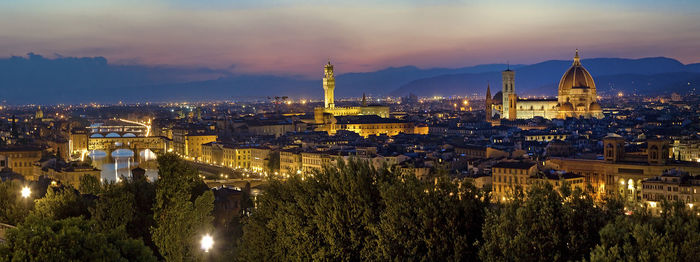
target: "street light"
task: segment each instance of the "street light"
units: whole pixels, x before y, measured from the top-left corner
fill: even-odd
[[[214,243],[213,238],[208,234],[204,236],[203,235],[201,242],[200,241],[201,247],[205,252],[208,252],[212,247]]]
[[[21,192],[21,196],[24,198],[28,198],[31,194],[31,189],[28,187],[26,186],[22,188]]]

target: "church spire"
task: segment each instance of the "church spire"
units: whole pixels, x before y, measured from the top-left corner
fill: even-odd
[[[486,99],[488,100],[492,99],[491,98],[490,83],[487,83]]]
[[[365,93],[363,93],[361,105],[363,106],[361,107],[365,107],[367,106],[366,97]]]

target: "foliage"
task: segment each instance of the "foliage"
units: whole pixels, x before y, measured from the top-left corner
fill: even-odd
[[[484,243],[480,252],[480,258],[485,261],[501,261],[505,260],[524,261],[569,261],[586,259],[590,251],[595,245],[598,238],[598,232],[610,218],[608,214],[619,214],[619,211],[607,211],[604,206],[594,205],[592,198],[589,194],[577,188],[572,191],[566,187],[557,192],[550,183],[536,183],[527,190],[527,198],[518,197],[511,201],[489,211],[485,222],[483,231]]]
[[[105,186],[104,192],[100,194],[98,199],[95,204],[94,208],[90,208],[90,212],[96,223],[98,229],[107,231],[113,229],[126,225],[133,221],[134,217],[134,212],[133,205],[135,197],[134,194],[128,191],[124,190],[124,187],[117,184],[109,184]]]
[[[269,153],[268,158],[267,166],[266,166],[268,173],[272,174],[273,173],[280,170],[280,153],[277,151],[273,151]]]
[[[201,259],[200,251],[197,245],[202,235],[211,232],[213,218],[212,214],[214,198],[213,194],[200,179],[196,170],[173,154],[167,154],[158,158],[159,164],[159,173],[160,177],[156,185],[156,201],[154,207],[154,216],[155,223],[151,230],[153,240],[161,255],[168,261],[188,261]]]
[[[71,261],[88,260],[111,261],[157,261],[150,249],[145,246],[142,241],[129,238],[122,227],[109,232],[98,231],[94,222],[80,218],[69,218],[61,220],[54,220],[46,217],[30,216],[27,221],[16,228],[8,230],[6,243],[0,246],[0,260],[5,261]]]
[[[678,202],[671,204],[665,203],[662,217],[650,217],[646,214],[627,217],[619,217],[604,227],[600,233],[600,242],[591,253],[591,261],[697,261],[700,256],[700,218],[696,215],[696,211],[686,209],[683,203]]]
[[[450,261],[457,261],[477,257],[483,222],[485,214],[486,199],[482,193],[470,183],[459,184],[449,180],[444,175],[434,179],[436,183],[427,183],[420,181],[414,176],[403,176],[398,180],[390,180],[380,184],[381,204],[384,209],[380,216],[380,220],[375,231],[377,237],[376,244],[376,260],[411,260],[417,258],[421,260],[430,260],[434,259]]]
[[[33,200],[30,198],[24,199],[20,193],[24,186],[24,182],[13,180],[9,180],[4,182],[0,182],[0,223],[4,223],[14,225],[20,224],[29,213],[33,206]]]
[[[90,212],[98,227],[103,230],[111,230],[123,226],[127,229],[129,236],[133,238],[140,238],[150,247],[155,248],[152,242],[150,232],[150,227],[153,226],[153,211],[152,209],[155,196],[155,184],[150,182],[144,177],[135,177],[128,179],[124,179],[119,183],[111,183],[102,185],[98,198],[95,202],[94,208],[90,208]]]
[[[85,174],[87,175],[85,175],[81,176],[79,182],[79,188],[78,188],[81,194],[86,194],[97,195],[100,193],[101,187],[101,183],[100,179],[94,176]]]
[[[72,217],[77,217],[82,216],[87,218],[91,217],[88,208],[93,204],[90,199],[84,198],[73,188],[69,186],[65,187],[59,188],[49,188],[46,194],[43,198],[36,200],[34,209],[32,213],[41,216],[57,220]]]
[[[337,167],[327,167],[307,178],[293,176],[285,182],[273,180],[263,195],[259,196],[254,212],[246,222],[240,250],[241,261],[289,261],[327,260],[338,261],[374,260],[438,260],[442,258],[450,260],[464,260],[476,252],[475,245],[480,236],[483,205],[482,199],[471,185],[460,185],[443,177],[438,178],[437,183],[420,181],[413,177],[404,177],[385,168],[376,169],[363,160],[338,161]]]

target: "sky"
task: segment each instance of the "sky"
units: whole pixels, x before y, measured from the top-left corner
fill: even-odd
[[[357,0],[350,1],[172,0],[65,0],[61,1],[3,0],[0,4],[0,57],[19,56],[32,52],[46,56],[104,56],[113,64],[131,64],[210,67],[244,73],[317,76],[322,65],[330,58],[339,72],[365,72],[393,66],[413,65],[424,68],[435,67],[458,67],[489,63],[529,64],[551,59],[571,60],[575,48],[580,49],[582,58],[603,57],[633,58],[663,56],[674,58],[684,63],[700,63],[700,1],[603,0],[577,1],[470,1],[446,0],[373,1]]]

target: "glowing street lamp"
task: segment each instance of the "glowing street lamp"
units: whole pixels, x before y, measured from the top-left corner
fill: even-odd
[[[206,252],[208,252],[213,246],[214,242],[212,237],[208,234],[204,236],[203,236],[200,243],[201,244],[201,248]]]
[[[22,188],[21,192],[21,196],[24,198],[28,198],[31,194],[31,190],[30,188],[25,186],[25,187]]]

